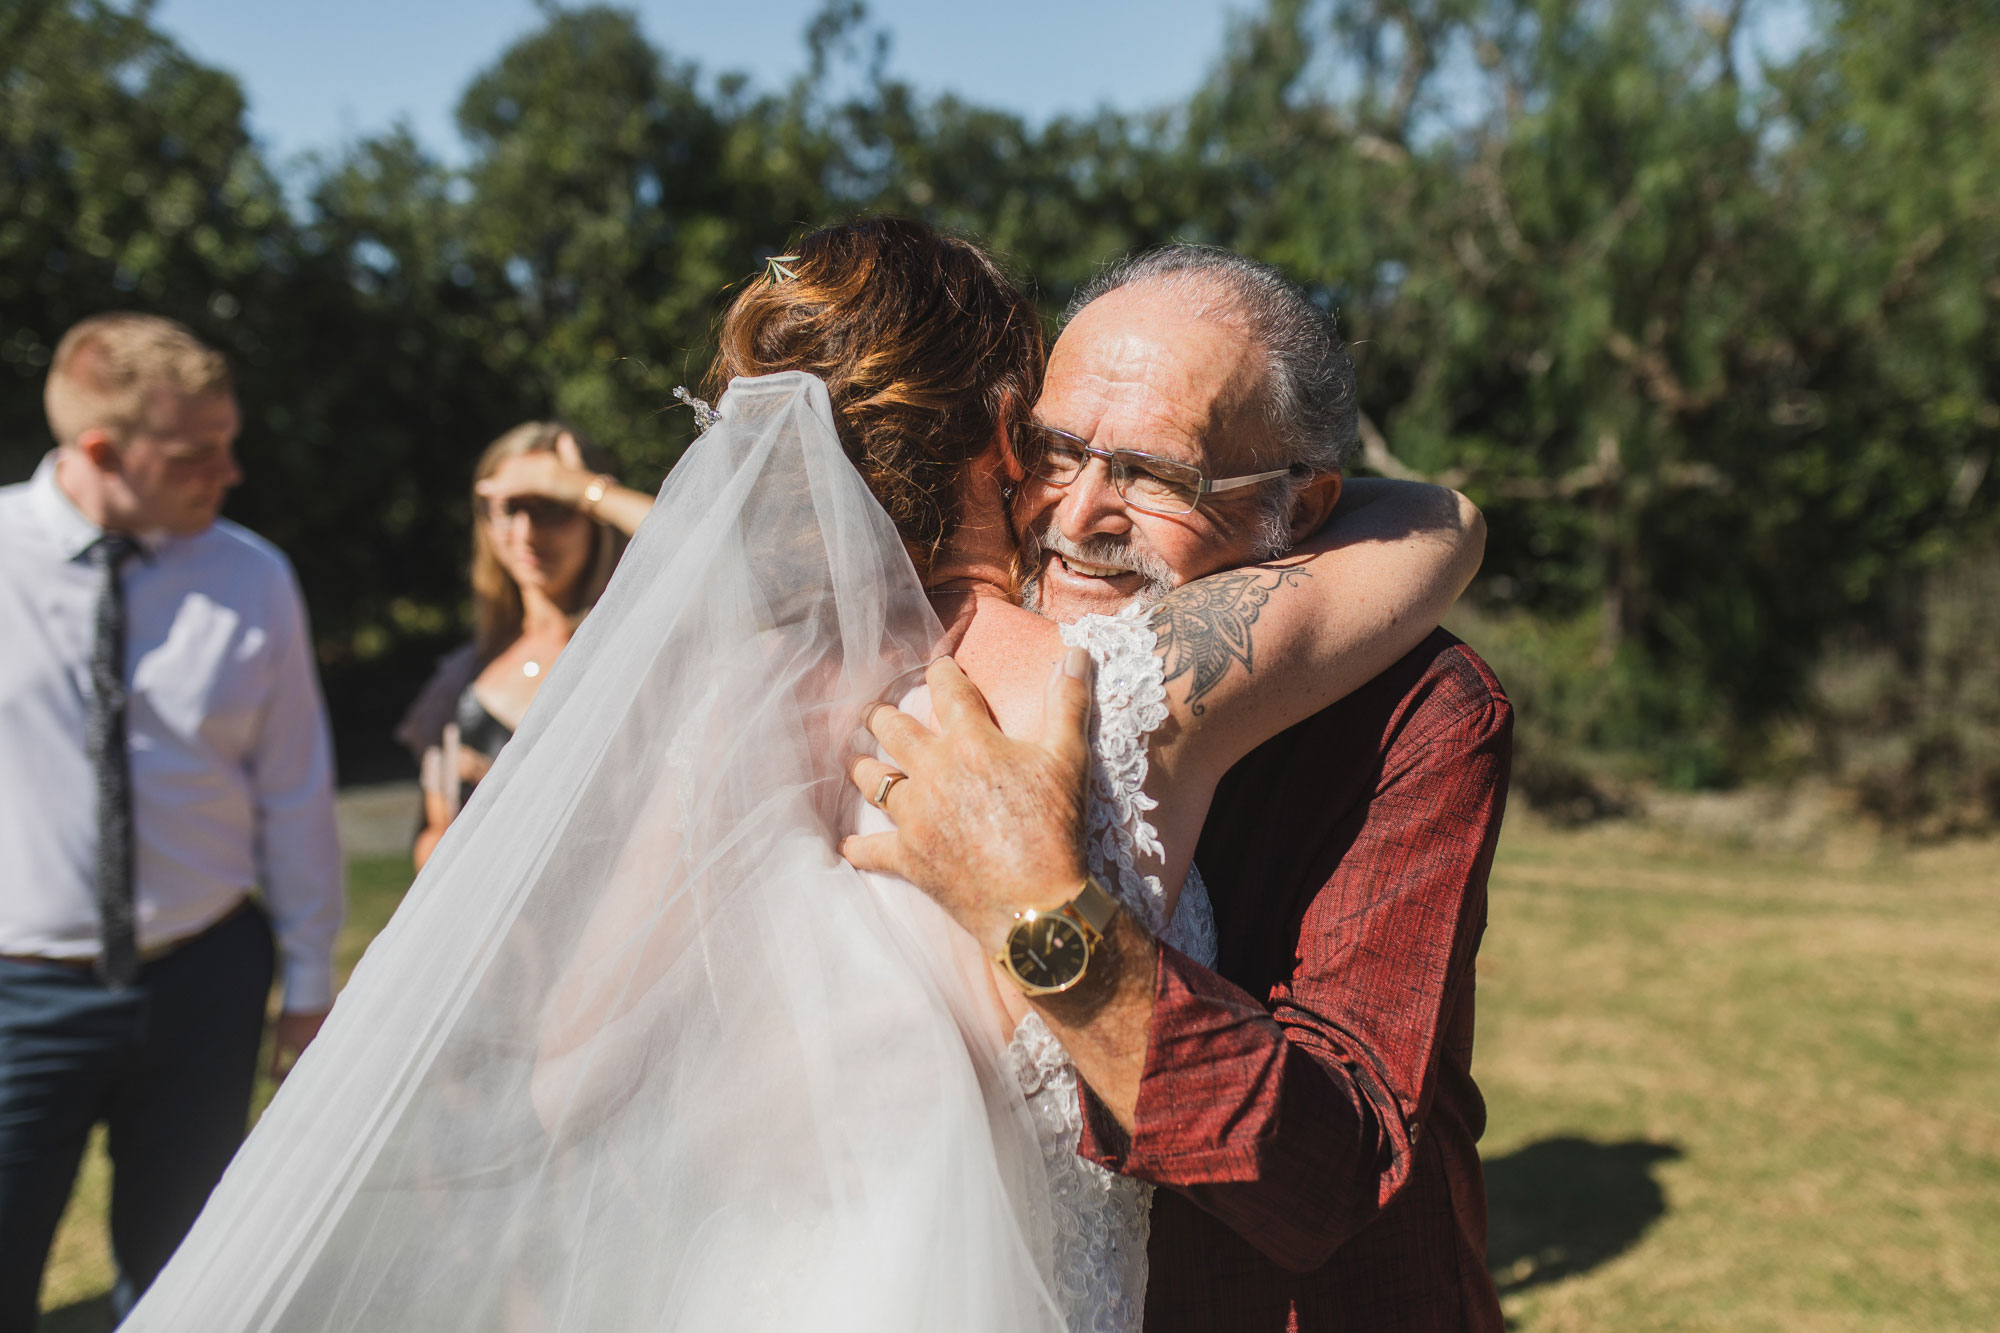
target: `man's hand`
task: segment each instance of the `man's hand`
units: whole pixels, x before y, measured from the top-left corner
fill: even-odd
[[[998,954],[1019,911],[1060,905],[1074,896],[1083,877],[1091,660],[1084,649],[1069,649],[1048,681],[1041,737],[1034,741],[1012,741],[997,728],[977,690],[949,658],[933,664],[927,677],[942,734],[934,734],[906,714],[883,704],[867,720],[892,763],[854,755],[847,766],[851,780],[870,800],[889,772],[909,775],[892,786],[884,805],[897,826],[895,832],[845,840],[841,852],[857,867],[897,874],[931,893],[990,954]],[[1132,1128],[1145,1063],[1155,979],[1155,949],[1140,927],[1120,911],[1076,990],[1030,1000],[1055,1032],[1090,1087],[1121,1125]]]
[[[272,1050],[269,1073],[274,1080],[282,1081],[305,1049],[317,1035],[330,1010],[301,1012],[284,1012],[279,1015],[274,1026]]]
[[[1083,850],[1091,662],[1084,649],[1071,649],[1055,665],[1048,682],[1041,736],[1028,742],[1010,739],[995,725],[983,697],[951,659],[934,662],[927,675],[940,735],[894,707],[880,704],[866,721],[892,762],[852,755],[847,766],[850,779],[871,800],[886,773],[908,774],[893,785],[884,804],[896,831],[844,840],[842,854],[859,868],[897,874],[931,893],[990,953],[997,953],[1019,911],[1058,905],[1073,897],[1084,874]]]

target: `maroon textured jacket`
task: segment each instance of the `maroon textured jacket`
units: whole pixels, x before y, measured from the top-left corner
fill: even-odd
[[[1470,1073],[1474,1020],[1474,960],[1485,924],[1487,878],[1502,815],[1510,760],[1511,708],[1484,662],[1443,630],[1357,693],[1258,748],[1225,777],[1196,854],[1215,906],[1221,948],[1215,973],[1162,946],[1156,1001],[1134,1132],[1129,1139],[1087,1093],[1083,1154],[1161,1186],[1154,1199],[1146,1323],[1149,1333],[1190,1330],[1500,1330],[1498,1299],[1484,1264],[1486,1205],[1477,1147],[1486,1111]]]

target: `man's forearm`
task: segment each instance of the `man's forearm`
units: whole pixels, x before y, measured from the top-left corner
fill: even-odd
[[[1129,1110],[1116,1110],[1088,1087],[1079,1153],[1107,1168],[1180,1191],[1288,1271],[1307,1271],[1322,1265],[1339,1245],[1371,1221],[1405,1178],[1411,1158],[1392,1095],[1387,1106],[1376,1105],[1386,1092],[1359,1073],[1368,1055],[1333,1032],[1321,1033],[1300,1014],[1282,1020],[1244,990],[1168,948],[1155,946],[1151,1025],[1140,1095]]]
[[[1063,1046],[1084,1082],[1128,1134],[1134,1127],[1140,1085],[1144,1074],[1156,982],[1156,951],[1153,940],[1122,910],[1096,949],[1085,977],[1072,991],[1030,1000]]]

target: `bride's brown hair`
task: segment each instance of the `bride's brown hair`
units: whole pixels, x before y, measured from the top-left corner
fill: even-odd
[[[895,523],[921,573],[962,520],[958,487],[966,466],[989,448],[999,430],[1021,419],[1039,395],[1045,358],[1043,327],[1032,303],[980,248],[909,219],[881,218],[823,228],[799,240],[783,274],[754,277],[724,313],[707,385],[716,399],[732,377],[793,370],[811,372],[827,384],[842,446]]]

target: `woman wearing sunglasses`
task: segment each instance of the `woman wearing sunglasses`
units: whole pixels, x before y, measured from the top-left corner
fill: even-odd
[[[511,429],[489,444],[475,467],[473,493],[474,528],[471,574],[475,611],[475,639],[442,659],[398,728],[397,736],[419,760],[424,796],[423,823],[412,850],[420,870],[474,785],[483,777],[520,722],[553,662],[605,588],[628,539],[652,507],[652,497],[616,482],[609,454],[560,422],[529,421]]]

